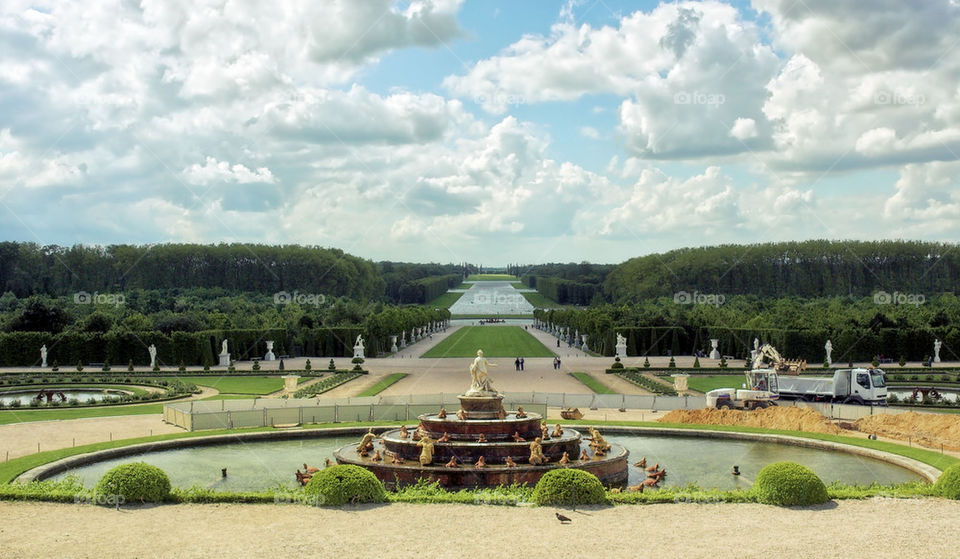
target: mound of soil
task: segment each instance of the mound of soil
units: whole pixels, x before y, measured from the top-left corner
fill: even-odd
[[[952,414],[940,414],[909,412],[898,414],[880,414],[861,418],[854,423],[859,431],[876,434],[904,441],[911,441],[926,446],[939,449],[942,444],[945,449],[954,450],[960,450],[960,416]]]
[[[680,423],[714,425],[732,425],[835,434],[840,434],[841,430],[827,418],[814,410],[807,408],[773,406],[765,409],[752,411],[708,409],[692,410],[673,410],[657,420],[664,423]]]

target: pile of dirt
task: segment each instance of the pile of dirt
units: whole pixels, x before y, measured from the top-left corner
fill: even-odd
[[[838,434],[842,431],[828,419],[814,410],[807,408],[773,406],[765,409],[752,411],[707,409],[693,410],[673,410],[657,420],[664,423],[681,423],[715,425],[733,425],[834,434]]]
[[[898,414],[880,414],[861,418],[855,422],[856,428],[860,431],[905,441],[909,441],[937,449],[942,445],[944,449],[955,450],[960,450],[960,416],[952,414],[940,414],[909,412]]]

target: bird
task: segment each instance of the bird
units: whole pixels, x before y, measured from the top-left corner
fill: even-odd
[[[563,515],[562,515],[558,512],[556,512],[555,515],[558,520],[563,524],[565,524],[571,522],[571,519]]]
[[[634,465],[639,468],[646,468],[647,463],[646,462],[646,458],[644,457],[639,461],[634,464]]]
[[[304,468],[304,472],[311,475],[319,471],[319,468],[313,467],[308,466],[306,463],[303,464]]]

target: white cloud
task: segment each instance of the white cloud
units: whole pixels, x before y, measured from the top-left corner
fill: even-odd
[[[590,126],[584,126],[580,128],[580,134],[585,138],[592,140],[596,140],[600,139],[600,135],[599,131],[595,128]]]
[[[187,182],[199,185],[205,185],[215,182],[232,182],[241,184],[252,183],[264,183],[268,184],[275,183],[276,179],[268,168],[264,167],[257,168],[253,171],[241,164],[234,164],[224,161],[219,161],[215,158],[208,156],[203,165],[195,164],[183,170],[183,176]]]
[[[734,123],[729,133],[730,136],[739,140],[746,140],[757,137],[758,133],[755,119],[748,118],[738,118]]]

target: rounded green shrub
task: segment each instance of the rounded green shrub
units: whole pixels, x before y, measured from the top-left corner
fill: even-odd
[[[576,469],[568,468],[563,468],[549,471],[538,481],[533,494],[534,501],[540,505],[578,505],[601,504],[607,503],[605,488],[597,477],[591,473]]]
[[[829,501],[826,487],[822,480],[810,469],[802,465],[792,462],[777,462],[764,467],[757,476],[754,487],[759,502],[772,505],[785,506],[810,505],[823,503]]]
[[[935,485],[935,489],[938,495],[951,499],[960,500],[960,464],[956,464],[944,470]]]
[[[348,503],[374,503],[386,501],[386,492],[382,483],[373,473],[362,467],[346,464],[341,464],[324,469],[316,473],[305,486],[304,490],[307,494],[319,496],[321,505],[330,506],[338,506]]]
[[[168,476],[162,469],[142,462],[119,465],[108,471],[99,481],[95,489],[95,494],[107,496],[120,496],[126,502],[138,501],[143,502],[161,502],[170,494],[171,486]]]

